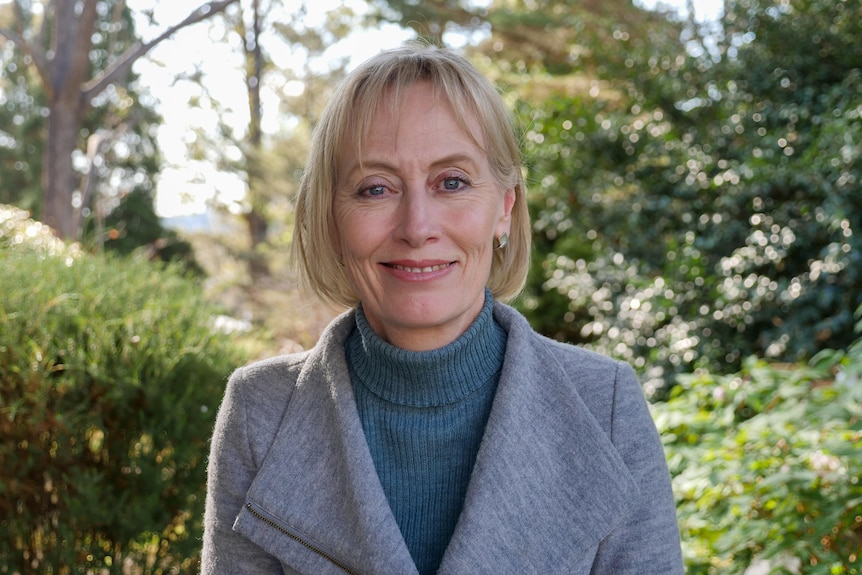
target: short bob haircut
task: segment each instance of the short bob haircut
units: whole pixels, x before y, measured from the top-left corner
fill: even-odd
[[[470,134],[477,142],[483,142],[491,170],[502,190],[515,189],[508,246],[495,250],[487,286],[495,298],[508,302],[520,293],[527,275],[531,248],[531,228],[525,196],[526,192],[519,149],[511,114],[494,86],[464,58],[446,49],[411,42],[403,47],[380,53],[355,69],[339,86],[324,111],[314,131],[309,155],[296,200],[291,258],[303,287],[336,308],[350,308],[359,303],[359,296],[340,262],[338,238],[332,207],[340,165],[340,153],[346,150],[360,151],[379,103],[390,97],[397,101],[408,88],[420,81],[428,81],[438,96],[448,101],[461,125],[468,126],[466,118],[471,115],[478,121],[482,134]]]

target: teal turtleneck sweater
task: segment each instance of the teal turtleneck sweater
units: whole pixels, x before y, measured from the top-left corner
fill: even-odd
[[[480,315],[462,336],[445,347],[430,351],[414,352],[395,347],[382,340],[370,327],[360,305],[356,314],[356,328],[346,341],[346,354],[360,418],[375,467],[387,499],[420,575],[433,575],[438,568],[463,506],[466,491],[499,379],[506,345],[506,332],[492,318],[493,299],[486,289],[486,301]]]

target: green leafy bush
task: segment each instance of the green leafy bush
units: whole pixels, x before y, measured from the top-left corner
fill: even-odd
[[[862,301],[862,175],[862,1],[790,0],[785,2],[738,0],[727,3],[719,34],[702,40],[701,50],[672,41],[658,41],[647,50],[626,52],[632,66],[605,76],[593,93],[561,92],[520,107],[525,153],[530,163],[530,206],[535,222],[535,258],[521,307],[536,328],[555,338],[586,345],[637,364],[650,391],[671,387],[677,375],[703,368],[713,372],[738,371],[743,358],[752,355],[787,362],[806,361],[822,349],[843,349],[853,341],[853,313]]]
[[[23,218],[21,213],[3,208],[0,217],[0,438],[0,573],[96,573],[102,570],[142,573],[194,572],[199,551],[208,439],[228,372],[242,360],[240,353],[225,336],[215,334],[210,326],[214,310],[202,300],[200,289],[175,267],[164,267],[139,259],[88,256],[58,244],[36,223]]]
[[[668,402],[654,405],[654,411],[669,457],[689,574],[798,573],[832,575],[862,573],[862,339],[843,352],[822,352],[808,365],[782,365],[749,358],[740,374],[725,376],[701,374],[682,377]]]

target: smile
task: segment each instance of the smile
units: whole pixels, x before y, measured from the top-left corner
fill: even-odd
[[[428,273],[442,270],[448,268],[452,263],[446,263],[431,266],[419,267],[415,267],[407,266],[396,264],[387,264],[394,269],[411,273]]]

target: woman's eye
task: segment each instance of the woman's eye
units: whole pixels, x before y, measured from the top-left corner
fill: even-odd
[[[449,191],[456,191],[461,189],[467,185],[467,182],[463,178],[459,177],[446,177],[442,182],[442,186],[444,190]]]
[[[380,196],[386,194],[386,187],[383,185],[372,185],[362,190],[362,195],[369,196]]]

